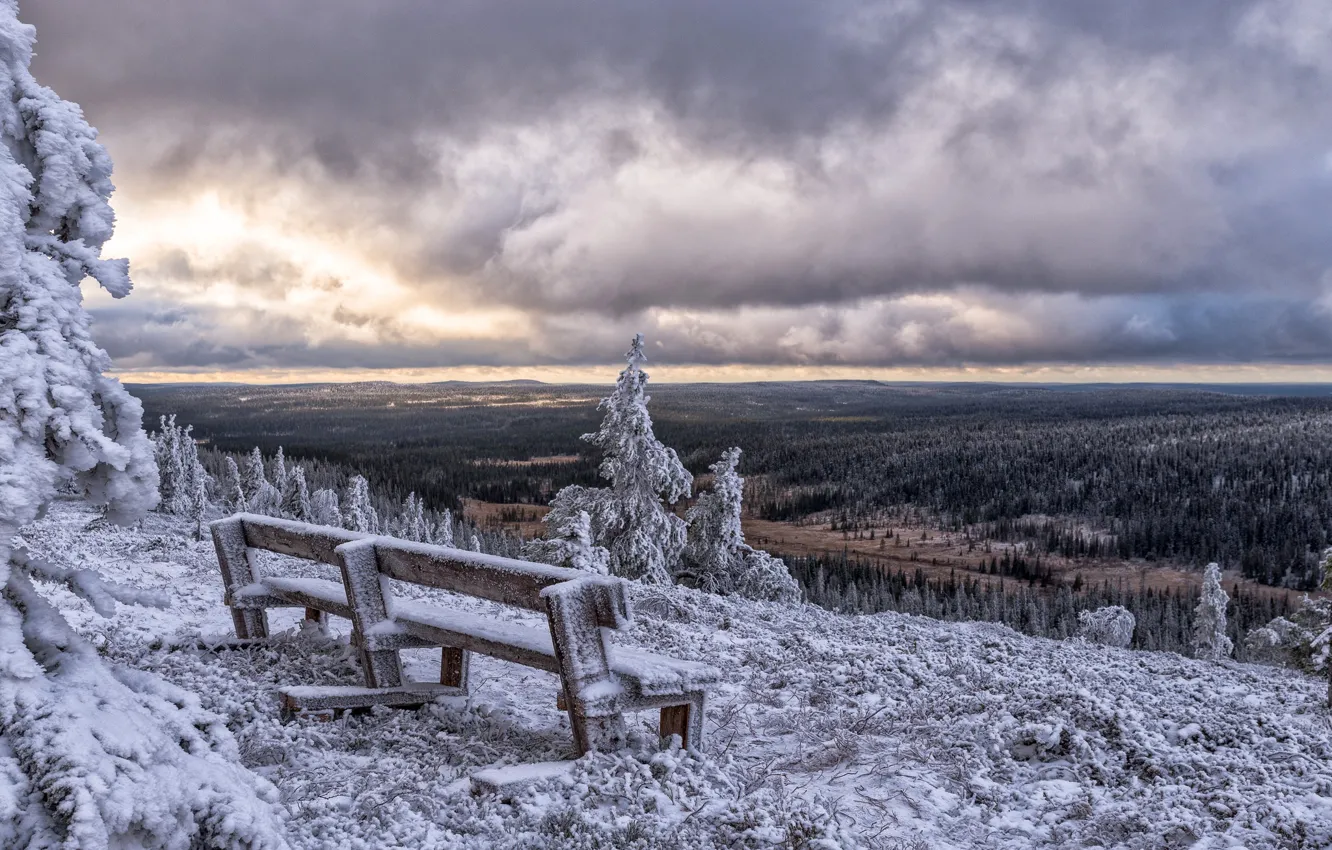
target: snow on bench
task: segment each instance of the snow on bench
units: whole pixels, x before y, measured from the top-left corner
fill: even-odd
[[[365,687],[293,687],[281,691],[283,716],[302,711],[336,711],[380,705],[412,706],[443,695],[466,695],[471,651],[560,675],[562,686],[560,707],[568,711],[578,752],[619,747],[625,736],[623,712],[659,707],[662,735],[679,734],[684,745],[702,749],[702,723],[707,687],[719,678],[716,670],[702,664],[609,645],[608,632],[626,627],[632,621],[623,581],[553,566],[249,514],[239,514],[210,525],[238,639],[267,638],[267,607],[304,606],[307,617],[342,616],[353,622],[353,643],[360,649]],[[546,614],[546,627],[531,626],[425,603],[392,599],[386,579],[394,579],[485,599]],[[251,549],[261,549],[339,567],[342,582],[259,575]],[[423,646],[442,647],[440,684],[404,682],[398,650]]]

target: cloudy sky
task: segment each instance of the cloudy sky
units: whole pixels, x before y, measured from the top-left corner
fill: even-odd
[[[119,230],[110,250],[131,259],[136,292],[118,303],[87,288],[101,339],[128,377],[279,378],[581,377],[611,370],[632,331],[647,333],[654,366],[681,378],[865,376],[903,377],[1332,379],[1332,0],[888,0],[21,0],[22,17],[38,29],[37,78],[83,106],[117,162]]]

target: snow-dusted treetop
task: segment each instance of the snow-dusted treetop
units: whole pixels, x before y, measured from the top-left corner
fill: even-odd
[[[640,368],[646,361],[642,334],[636,334],[626,355],[627,366],[620,374],[614,391],[598,405],[605,415],[598,430],[582,437],[605,453],[599,471],[611,487],[599,490],[572,485],[561,490],[552,502],[551,529],[563,528],[583,510],[590,516],[593,542],[609,550],[612,575],[664,584],[671,582],[686,541],[684,521],[665,509],[664,504],[672,504],[691,493],[693,479],[674,452],[655,437],[647,405],[650,399],[645,390],[649,375]]]
[[[113,522],[132,521],[156,505],[158,494],[153,449],[141,427],[142,407],[116,380],[104,374],[111,366],[108,356],[92,340],[79,284],[91,276],[116,298],[130,291],[127,260],[103,260],[99,252],[113,232],[111,160],[77,105],[61,100],[53,91],[37,84],[28,70],[36,31],[18,21],[15,0],[0,0],[0,191],[0,370],[5,378],[0,384],[0,580],[8,573],[10,539],[16,529],[35,518],[62,482],[73,478],[92,502],[104,506]]]

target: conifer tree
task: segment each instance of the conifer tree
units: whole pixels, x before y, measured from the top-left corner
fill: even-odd
[[[611,574],[652,583],[670,584],[686,542],[685,523],[665,507],[691,495],[692,477],[672,450],[656,440],[647,406],[650,399],[645,390],[649,375],[641,367],[646,361],[642,334],[637,334],[626,357],[628,366],[621,372],[614,391],[597,407],[606,414],[597,432],[583,435],[583,439],[603,451],[599,474],[610,484],[609,488],[587,488],[573,484],[561,490],[552,502],[549,526],[553,531],[567,526],[582,510],[590,516],[593,542],[609,550]]]
[[[453,517],[450,510],[445,509],[438,523],[431,531],[431,542],[437,545],[448,547],[454,547]]]
[[[221,719],[202,710],[198,699],[146,672],[108,665],[35,586],[33,578],[65,585],[108,617],[118,602],[165,604],[158,596],[107,582],[97,572],[46,561],[14,546],[17,532],[37,518],[62,487],[79,493],[112,523],[136,522],[160,502],[154,447],[142,429],[142,407],[116,379],[107,376],[111,358],[93,341],[79,286],[90,277],[118,299],[130,293],[127,261],[103,259],[100,251],[113,232],[111,160],[78,108],[37,83],[29,72],[36,32],[19,21],[15,0],[0,0],[0,284],[0,504],[0,844],[7,848],[85,848],[282,847],[275,789],[234,762],[235,745]]]
[[[345,527],[353,531],[375,534],[379,534],[379,519],[370,497],[367,480],[362,476],[358,475],[352,477],[349,483],[344,510]]]
[[[783,561],[746,544],[742,527],[743,493],[744,479],[737,473],[741,451],[738,447],[725,450],[720,459],[709,467],[714,474],[713,488],[701,496],[685,515],[688,526],[688,543],[683,556],[683,569],[698,587],[713,593],[736,594],[757,599],[792,602],[800,599],[799,585],[790,574]]]
[[[312,522],[313,512],[310,496],[303,466],[296,465],[284,476],[286,487],[283,493],[282,504],[282,515],[303,522]]]
[[[278,446],[273,465],[273,478],[272,483],[274,487],[280,494],[285,494],[287,485],[289,473],[286,461],[283,446]]]
[[[1221,571],[1218,564],[1212,563],[1205,568],[1202,595],[1194,613],[1194,633],[1192,642],[1195,658],[1216,661],[1231,657],[1232,642],[1226,633],[1226,613],[1229,597],[1221,584]]]
[[[609,569],[609,551],[592,543],[590,518],[586,511],[579,511],[575,516],[565,519],[559,528],[554,528],[549,538],[530,541],[524,549],[524,557],[543,563],[605,575]]]
[[[244,490],[240,473],[234,458],[227,456],[225,460],[226,475],[222,485],[224,494],[223,501],[225,509],[232,513],[243,513],[248,511],[248,503]]]
[[[343,526],[345,521],[342,515],[338,494],[334,490],[324,489],[319,489],[311,496],[311,522],[320,525],[339,527]]]

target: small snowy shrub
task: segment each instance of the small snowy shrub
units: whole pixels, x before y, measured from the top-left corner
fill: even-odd
[[[1133,614],[1121,606],[1106,606],[1093,611],[1085,610],[1079,613],[1079,629],[1078,636],[1089,642],[1113,647],[1126,648],[1131,645],[1136,622]]]
[[[1328,640],[1318,641],[1332,626],[1332,599],[1305,596],[1298,609],[1287,618],[1277,617],[1265,625],[1250,631],[1246,637],[1245,644],[1251,659],[1257,662],[1292,667],[1311,673],[1327,672]]]

